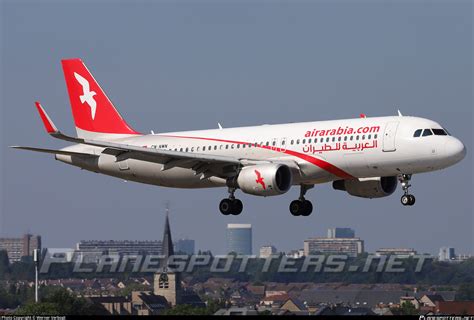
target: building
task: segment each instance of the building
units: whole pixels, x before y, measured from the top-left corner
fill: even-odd
[[[270,245],[265,245],[267,246],[262,246],[260,249],[260,255],[259,253],[260,258],[267,258],[271,256],[271,255],[275,255],[277,253],[277,249],[274,246]]]
[[[328,229],[327,237],[330,238],[354,238],[355,236],[355,232],[353,229],[349,228],[343,228],[335,227],[337,228],[332,228]]]
[[[314,237],[304,241],[304,252],[305,256],[312,254],[343,254],[347,255],[351,257],[355,257],[360,254],[364,252],[364,241],[359,238],[334,238]]]
[[[233,252],[238,254],[247,255],[252,255],[252,228],[251,224],[227,224],[227,252],[229,253]]]
[[[407,257],[417,255],[417,252],[412,248],[379,248],[375,253],[376,256],[389,255],[393,255],[401,257]]]
[[[455,249],[452,247],[441,247],[439,253],[439,261],[450,261],[455,259]]]
[[[140,241],[118,240],[108,240],[104,241],[92,240],[81,240],[76,246],[77,252],[98,252],[102,254],[136,255],[143,254],[149,254],[160,255],[162,252],[162,241]]]
[[[304,251],[304,249],[297,249],[293,250],[292,250],[286,253],[285,256],[290,257],[296,259],[301,258],[305,256]]]
[[[194,255],[195,251],[195,241],[190,239],[178,239],[176,243],[176,250],[174,250],[178,253],[183,253],[187,255]]]
[[[160,299],[156,297],[162,297],[167,301],[168,305],[172,307],[179,304],[186,304],[195,307],[205,307],[205,304],[193,290],[184,290],[181,285],[181,273],[173,271],[173,266],[168,263],[170,257],[174,255],[174,251],[168,215],[167,213],[166,218],[162,244],[162,251],[163,259],[161,260],[159,272],[154,274],[153,294],[145,298],[151,301],[156,301]]]
[[[6,250],[10,263],[20,261],[24,257],[32,257],[35,249],[41,250],[41,236],[38,235],[36,236],[30,234],[26,234],[20,238],[0,238],[0,250]]]

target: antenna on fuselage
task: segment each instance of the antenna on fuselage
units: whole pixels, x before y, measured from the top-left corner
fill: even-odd
[[[222,125],[218,122],[218,125],[219,129],[223,130],[221,129],[223,129]]]
[[[399,109],[397,110],[398,112],[398,116],[401,117],[403,116]]]

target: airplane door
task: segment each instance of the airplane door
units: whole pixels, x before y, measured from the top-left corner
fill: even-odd
[[[384,134],[383,139],[383,149],[381,149],[385,152],[392,152],[396,150],[395,137],[396,139],[396,133],[399,123],[398,121],[394,122],[390,122],[386,125]]]

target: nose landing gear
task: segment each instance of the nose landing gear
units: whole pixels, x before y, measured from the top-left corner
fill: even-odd
[[[402,205],[406,206],[410,206],[414,205],[416,200],[414,195],[409,194],[408,190],[411,186],[409,183],[411,179],[412,175],[410,174],[404,174],[400,175],[399,179],[401,183],[404,194],[401,198],[401,201]]]
[[[234,188],[229,188],[228,193],[229,191],[229,198],[224,199],[220,202],[219,207],[220,212],[224,215],[238,215],[242,212],[243,208],[243,205],[241,200],[235,198],[234,194],[236,189]]]

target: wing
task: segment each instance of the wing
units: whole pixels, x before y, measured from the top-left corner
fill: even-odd
[[[66,155],[73,156],[93,157],[97,157],[99,156],[93,154],[83,153],[71,151],[60,150],[48,149],[31,147],[17,146],[10,146],[11,148],[25,150],[39,152],[43,153],[56,154]]]
[[[74,75],[77,80],[81,85],[83,88],[83,92],[85,93],[90,91],[89,82],[85,78],[78,74],[79,73],[74,72]]]

